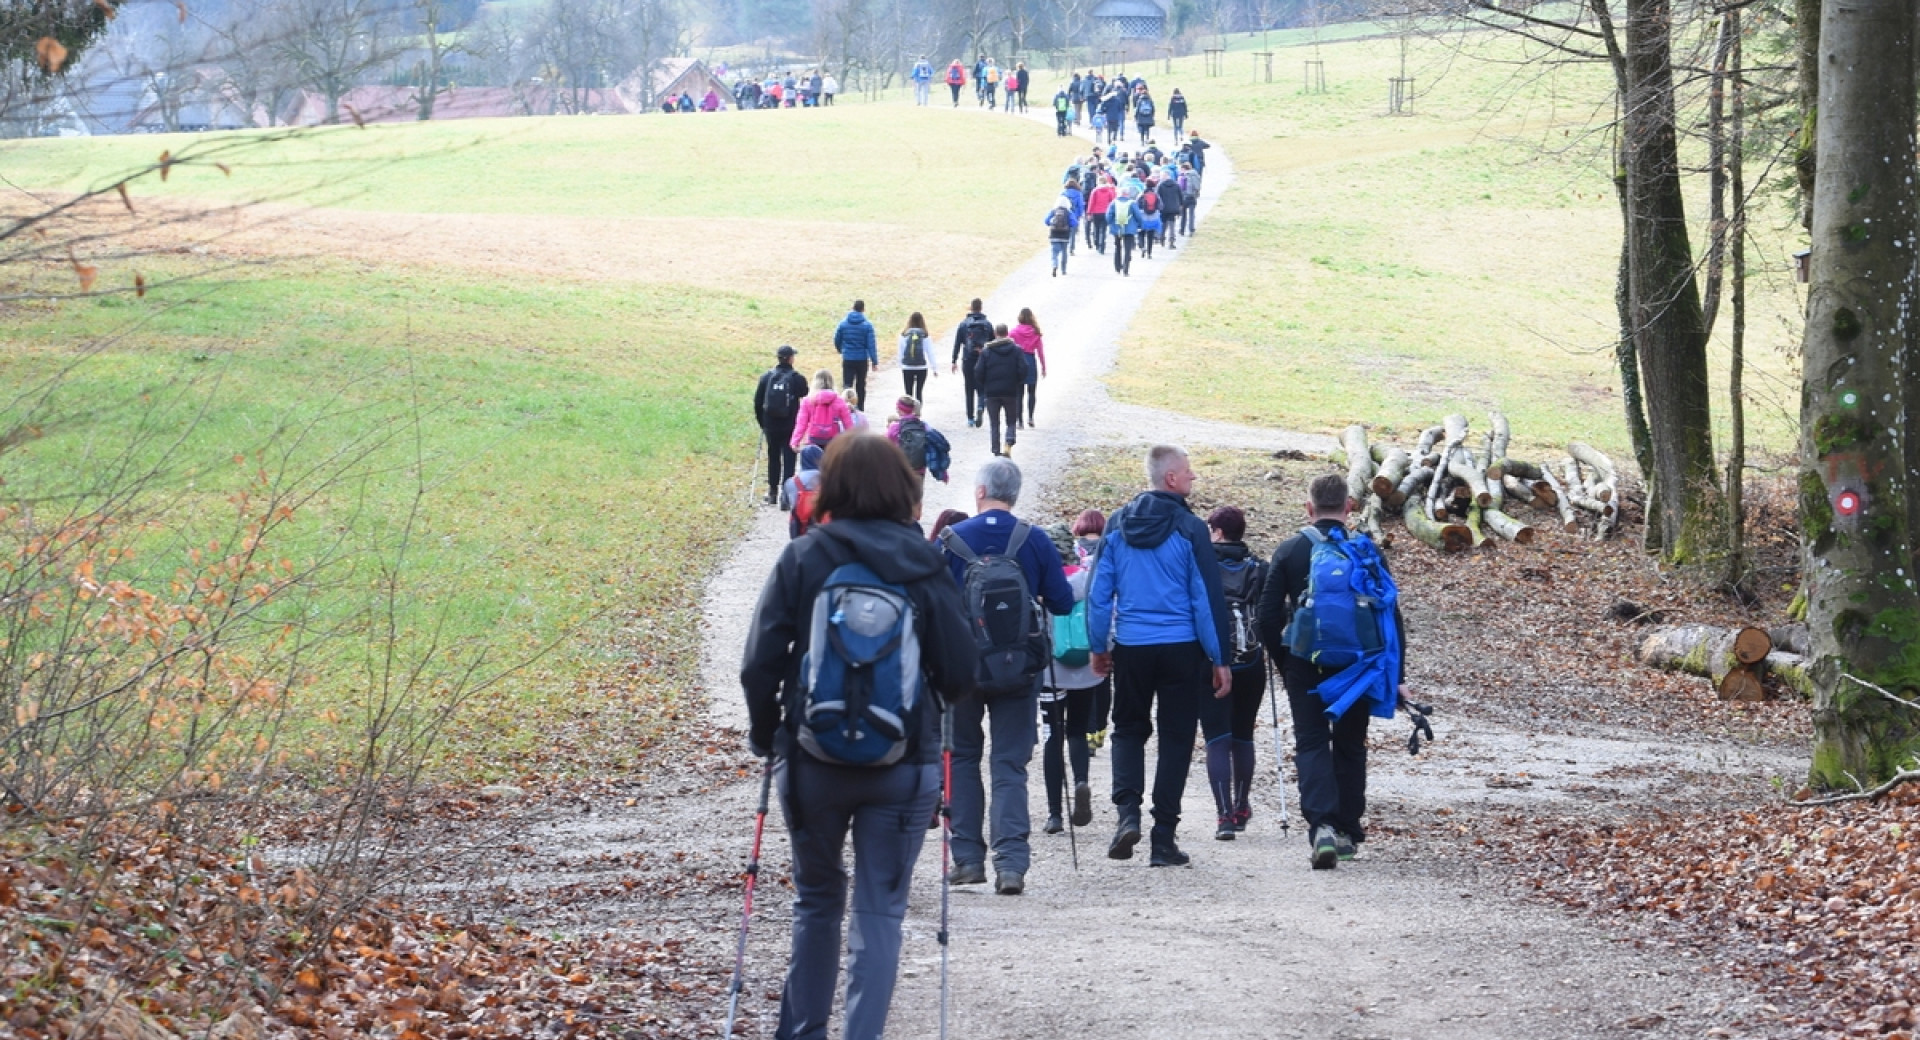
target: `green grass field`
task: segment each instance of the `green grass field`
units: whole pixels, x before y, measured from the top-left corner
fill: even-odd
[[[170,476],[210,497],[243,476],[227,459],[257,453],[276,425],[322,420],[303,452],[314,457],[377,429],[399,434],[367,462],[365,482],[329,491],[294,526],[289,556],[323,551],[343,524],[392,525],[422,479],[433,486],[409,560],[418,591],[404,620],[418,632],[442,622],[453,637],[490,641],[506,658],[561,644],[463,716],[451,751],[476,774],[599,769],[631,759],[686,704],[697,678],[697,590],[745,520],[756,445],[749,403],[754,380],[781,341],[801,347],[803,367],[826,365],[831,333],[854,292],[865,294],[883,332],[902,324],[908,308],[955,316],[1041,242],[1035,206],[1071,150],[1040,126],[868,106],[841,110],[707,118],[555,119],[338,129],[232,157],[232,174],[185,168],[133,195],[142,211],[160,197],[241,200],[285,194],[335,203],[267,233],[284,239],[285,260],[249,246],[248,266],[146,294],[15,305],[1,313],[0,379],[23,387],[67,362],[82,345],[114,339],[68,377],[58,392],[68,411],[89,416],[10,453],[9,490],[53,487],[81,448],[126,437],[140,423],[190,430]],[[473,242],[473,250],[616,250],[657,271],[637,280],[580,269],[504,273],[443,242],[379,263],[305,241],[297,227],[326,223],[335,209],[462,221],[467,214],[511,215],[533,240],[552,219],[551,241]],[[139,137],[0,145],[11,181],[38,189],[75,190],[192,140]],[[151,281],[192,269],[185,257],[99,262],[103,284],[126,284],[136,263]],[[986,194],[948,163],[954,147],[996,156],[997,190]],[[746,250],[779,259],[786,277],[733,278]],[[322,685],[315,706],[350,707],[361,692],[349,677]],[[66,292],[63,268],[14,273]],[[316,726],[303,739],[324,749],[333,735]]]
[[[1603,135],[1586,131],[1612,117],[1604,66],[1519,66],[1520,44],[1491,34],[1417,36],[1408,43],[1408,70],[1417,88],[1411,116],[1386,116],[1387,79],[1399,72],[1399,39],[1337,39],[1380,24],[1332,28],[1318,47],[1275,33],[1275,83],[1252,83],[1254,39],[1231,38],[1225,76],[1206,77],[1200,57],[1138,67],[1162,98],[1176,85],[1191,99],[1190,125],[1231,152],[1240,179],[1157,289],[1128,333],[1113,386],[1124,399],[1241,421],[1329,432],[1354,421],[1402,431],[1423,428],[1448,411],[1506,411],[1522,444],[1544,447],[1580,437],[1625,455],[1626,439],[1611,351],[1615,325],[1612,295],[1620,232]],[[1791,222],[1776,208],[1756,216],[1748,339],[1751,441],[1766,449],[1789,450],[1796,434],[1798,303],[1788,273],[1796,239],[1780,230]],[[1328,93],[1302,93],[1302,63],[1316,53],[1326,64]],[[1724,381],[1727,321],[1724,311],[1714,341],[1716,379]],[[1704,199],[1692,198],[1696,251],[1703,248]]]

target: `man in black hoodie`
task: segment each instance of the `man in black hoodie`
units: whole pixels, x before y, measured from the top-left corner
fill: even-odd
[[[768,504],[777,503],[781,485],[795,474],[796,453],[790,444],[800,401],[806,397],[810,389],[806,378],[794,369],[792,360],[797,351],[789,345],[782,345],[776,353],[777,366],[763,374],[756,388],[753,405],[757,425],[762,429],[767,443]]]
[[[1155,188],[1159,198],[1159,207],[1164,226],[1163,235],[1169,249],[1177,248],[1177,238],[1182,213],[1186,203],[1177,178],[1168,176],[1161,178]]]
[[[755,754],[776,756],[775,775],[790,837],[795,895],[791,959],[782,996],[778,1036],[824,1036],[836,994],[849,889],[843,851],[850,833],[856,860],[846,946],[851,948],[844,1033],[849,1037],[882,1037],[898,967],[903,920],[913,871],[940,789],[940,711],[935,696],[951,701],[972,695],[977,653],[947,562],[916,527],[920,489],[898,448],[878,433],[853,432],[834,438],[823,463],[818,506],[831,519],[788,545],[769,574],[756,608],[740,673],[750,721],[750,741]],[[907,719],[910,740],[902,758],[890,765],[866,767],[828,764],[799,746],[797,713],[804,700],[801,668],[812,647],[820,591],[838,566],[861,562],[883,582],[903,587],[911,603],[924,681],[918,703]]]
[[[976,373],[976,365],[981,351],[994,337],[994,325],[982,312],[982,301],[976,298],[971,301],[970,310],[956,329],[950,368],[959,370],[963,377],[963,388],[968,425],[977,428],[981,421],[981,410]]]
[[[995,338],[982,350],[976,366],[976,380],[989,428],[991,449],[994,455],[1010,454],[1016,440],[1026,376],[1026,357],[1009,337],[1006,324],[994,325]],[[1005,452],[1002,451],[1001,431],[1003,417],[1006,425]]]

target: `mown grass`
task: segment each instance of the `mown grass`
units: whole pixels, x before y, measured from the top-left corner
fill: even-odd
[[[88,446],[128,438],[143,421],[187,431],[165,479],[217,511],[225,491],[240,484],[276,428],[317,423],[301,451],[315,457],[363,436],[389,437],[350,485],[328,490],[294,525],[288,557],[325,552],[346,524],[393,534],[421,486],[429,488],[408,555],[410,587],[402,621],[417,642],[439,625],[442,638],[491,645],[502,662],[553,649],[460,717],[448,762],[478,774],[598,771],[630,761],[672,719],[697,708],[699,587],[749,515],[748,493],[759,488],[749,396],[775,345],[796,342],[808,367],[826,364],[831,330],[847,306],[845,271],[812,273],[813,238],[836,222],[864,245],[877,321],[895,327],[909,308],[953,315],[1039,245],[1033,207],[1069,152],[1045,128],[868,106],[863,109],[703,118],[567,119],[371,127],[276,144],[238,157],[231,176],[189,168],[135,192],[136,207],[159,195],[248,200],[289,190],[377,212],[675,219],[758,215],[752,248],[792,259],[792,277],[715,286],[712,271],[743,261],[690,236],[633,241],[633,249],[702,257],[702,280],[508,276],[471,266],[456,252],[429,262],[369,264],[347,257],[285,259],[147,293],[15,306],[1,314],[0,379],[24,387],[68,363],[85,344],[106,344],[64,379],[58,399],[87,422],[55,428],[9,456],[8,488],[58,485],[62,467]],[[145,138],[23,143],[6,151],[10,179],[36,188],[72,191],[191,141]],[[345,671],[326,677],[305,703],[300,742],[323,756],[351,745],[351,727],[325,725],[367,694],[362,677]],[[956,142],[994,155],[1000,189],[986,195],[945,165]],[[140,261],[150,282],[190,270],[187,258]],[[102,259],[103,281],[129,275]],[[144,561],[165,575],[169,559]]]
[[[1543,447],[1580,437],[1624,455],[1627,447],[1611,345],[1615,330],[1613,291],[1620,230],[1602,125],[1611,118],[1610,81],[1603,65],[1527,64],[1521,44],[1489,33],[1411,37],[1408,68],[1418,87],[1411,117],[1386,116],[1386,79],[1399,71],[1400,41],[1390,36],[1341,41],[1330,31],[1316,50],[1327,68],[1328,93],[1302,93],[1300,64],[1316,51],[1310,43],[1276,48],[1274,84],[1248,82],[1253,59],[1231,52],[1226,76],[1208,78],[1198,57],[1142,69],[1162,97],[1176,85],[1191,99],[1191,126],[1230,151],[1240,178],[1128,331],[1113,386],[1126,399],[1227,419],[1311,430],[1335,430],[1353,421],[1403,430],[1420,429],[1448,411],[1506,411],[1522,444]],[[1751,441],[1766,449],[1791,448],[1799,303],[1787,275],[1794,244],[1776,207],[1756,216],[1748,343]],[[1724,381],[1728,321],[1724,309],[1714,342],[1716,383]],[[1704,249],[1704,200],[1691,198],[1696,250]],[[1716,384],[1716,414],[1724,422],[1724,391]]]

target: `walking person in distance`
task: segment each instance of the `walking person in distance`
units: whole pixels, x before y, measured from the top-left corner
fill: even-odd
[[[925,55],[921,55],[911,71],[910,78],[914,85],[915,105],[923,108],[929,104],[931,83],[934,76],[934,70]]]
[[[756,422],[765,437],[767,456],[768,503],[777,503],[782,484],[793,476],[796,462],[793,434],[801,402],[808,394],[808,381],[793,368],[793,361],[796,351],[789,345],[782,345],[776,352],[776,366],[763,374],[756,388],[753,404]]]
[[[926,381],[933,368],[928,342],[929,334],[922,314],[916,311],[911,314],[899,337],[897,363],[902,373],[905,395],[923,401]]]
[[[1257,613],[1268,570],[1267,564],[1252,553],[1244,542],[1246,524],[1244,512],[1235,506],[1219,506],[1206,517],[1221,574],[1222,587],[1229,615],[1231,687],[1225,710],[1202,713],[1207,772],[1216,807],[1216,840],[1234,840],[1251,819],[1250,794],[1256,767],[1254,732],[1267,684],[1266,658],[1263,652]]]
[[[816,372],[813,379],[814,390],[801,403],[792,438],[791,445],[797,452],[805,442],[824,448],[838,435],[852,428],[854,421],[850,409],[844,399],[834,389],[832,373],[823,369]]]
[[[842,360],[842,386],[855,391],[857,410],[865,412],[866,380],[870,370],[877,371],[879,362],[875,331],[865,313],[865,301],[855,300],[852,309],[835,330],[834,345]]]
[[[1044,622],[1034,606],[1036,597],[1050,614],[1068,615],[1075,602],[1053,541],[1011,513],[1021,491],[1021,470],[1010,460],[996,457],[982,466],[975,481],[975,516],[946,529],[939,543],[946,553],[982,658],[974,676],[981,696],[953,707],[953,773],[951,799],[954,863],[950,884],[984,883],[986,858],[991,851],[998,894],[1021,895],[1031,861],[1028,768],[1037,738],[1036,717],[1039,689],[1048,660]],[[990,729],[991,818],[981,771]]]
[[[1148,488],[1109,519],[1096,562],[1088,603],[1089,633],[1095,670],[1114,679],[1112,787],[1119,822],[1107,853],[1111,859],[1130,859],[1141,836],[1141,814],[1146,790],[1145,743],[1158,728],[1158,757],[1151,794],[1150,866],[1184,866],[1190,860],[1175,841],[1196,729],[1212,700],[1226,698],[1231,692],[1226,605],[1208,527],[1192,512],[1186,501],[1196,477],[1184,449],[1158,444],[1147,455]]]
[[[1008,334],[1024,355],[1026,365],[1024,378],[1025,398],[1025,427],[1033,427],[1037,393],[1037,383],[1046,373],[1046,361],[1043,337],[1035,316],[1030,308],[1022,308],[1018,315],[1018,323]]]
[[[897,447],[878,434],[859,433],[836,439],[823,460],[818,505],[825,522],[785,548],[768,577],[754,613],[740,673],[755,755],[770,757],[790,838],[794,900],[791,950],[775,1037],[824,1039],[838,986],[850,890],[843,848],[851,835],[855,860],[846,941],[848,977],[843,1017],[847,1040],[879,1040],[884,1034],[897,973],[911,878],[940,790],[940,702],[961,703],[971,694],[976,653],[945,559],[918,534],[919,485]],[[897,740],[874,724],[856,741],[846,740],[831,705],[845,702],[849,647],[870,644],[881,646],[866,710],[896,713],[904,725]],[[884,631],[839,633],[842,616],[851,614]],[[901,655],[916,655],[921,666],[906,676]]]
[[[1007,327],[1003,324],[994,327],[996,337],[982,351],[976,367],[976,376],[982,401],[982,410],[989,428],[991,449],[994,455],[1010,455],[1017,439],[1022,391],[1025,385],[1026,356],[1009,336]],[[1003,451],[1001,435],[1003,420],[1005,424],[1005,440]]]
[[[970,427],[978,427],[984,417],[977,381],[977,365],[981,352],[994,337],[995,325],[982,313],[982,300],[975,298],[970,303],[970,309],[956,329],[949,371],[958,370],[962,375],[966,417]]]

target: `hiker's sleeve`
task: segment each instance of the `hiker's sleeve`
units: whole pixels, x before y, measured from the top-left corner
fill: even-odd
[[[1114,610],[1116,559],[1118,547],[1107,543],[1108,536],[1103,536],[1102,550],[1097,554],[1094,572],[1088,595],[1088,620],[1090,645],[1094,651],[1104,653],[1110,651],[1111,641],[1112,617]]]
[[[1293,543],[1289,538],[1277,547],[1268,570],[1257,608],[1258,622],[1262,644],[1273,654],[1282,654],[1286,652],[1284,633],[1288,620],[1286,561]]]
[[[1025,548],[1035,559],[1041,578],[1039,589],[1041,599],[1045,607],[1051,614],[1063,616],[1071,613],[1075,603],[1072,588],[1065,574],[1063,565],[1057,549],[1052,540],[1041,532],[1041,537],[1030,539]]]
[[[919,583],[926,607],[926,630],[923,634],[931,644],[930,652],[923,653],[923,663],[934,688],[948,703],[972,695],[974,688],[976,655],[972,635],[965,617],[958,586],[936,577]]]
[[[1218,563],[1209,539],[1190,529],[1187,533],[1193,564],[1189,572],[1188,591],[1193,608],[1196,636],[1216,668],[1230,664],[1224,649],[1232,645],[1227,625],[1230,615],[1226,607]],[[1196,519],[1196,525],[1204,532],[1204,527]]]
[[[740,675],[749,717],[749,738],[755,753],[765,754],[771,750],[782,720],[780,692],[791,671],[791,654],[797,635],[799,612],[791,591],[798,574],[796,550],[791,544],[782,554],[767,579],[755,608]]]
[[[765,427],[765,403],[770,379],[770,375],[763,375],[757,384],[753,402],[753,406],[756,424]]]
[[[965,323],[963,322],[955,331],[952,354],[950,364],[956,364],[960,358],[964,343]]]
[[[814,409],[811,396],[803,398],[797,411],[796,420],[793,434],[790,441],[790,447],[796,450],[800,447],[806,431],[811,424],[811,414]]]

